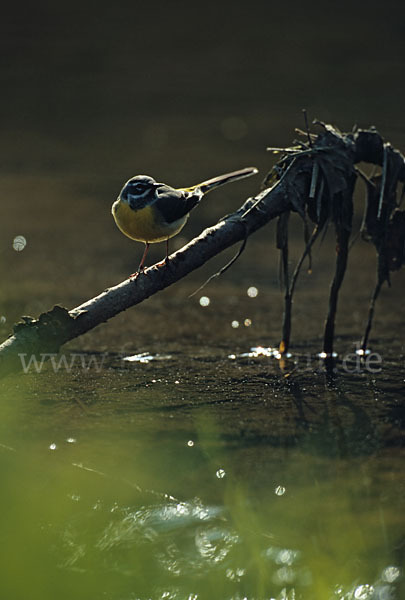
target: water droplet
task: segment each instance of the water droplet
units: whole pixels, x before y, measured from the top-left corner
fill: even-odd
[[[290,566],[295,562],[299,554],[299,552],[295,550],[287,549],[281,549],[278,553],[276,557],[276,561],[278,564],[282,564]]]
[[[256,298],[259,292],[257,288],[253,286],[250,286],[247,291],[247,295],[251,298]]]
[[[248,318],[244,320],[244,326],[247,327],[251,326],[252,322],[250,318],[249,320]]]
[[[176,514],[183,515],[188,515],[189,513],[189,509],[185,503],[178,503],[176,506]]]
[[[209,306],[210,302],[210,298],[206,296],[202,296],[199,301],[200,306],[205,307]]]
[[[180,383],[179,380],[175,380],[174,382],[176,385]]]
[[[232,328],[238,328],[239,326],[239,322],[237,320],[233,320],[231,324]]]
[[[0,324],[2,324],[6,323],[6,319],[7,320],[5,316],[1,315],[3,316],[0,316]]]
[[[226,577],[232,581],[240,582],[241,578],[245,575],[246,571],[245,569],[241,568],[236,568],[235,570],[231,568],[226,569]]]
[[[339,357],[338,356],[337,352],[327,353],[323,351],[319,353],[318,352],[317,356],[322,359],[335,358]]]
[[[258,346],[260,347],[254,347],[250,348],[250,352],[243,353],[239,356],[244,357],[253,358],[264,357],[271,357],[278,358],[280,355],[278,349],[269,347],[264,347]]]
[[[56,450],[57,448],[57,447],[56,443],[52,443],[51,445],[50,443],[49,449],[52,450]]]
[[[368,349],[364,350],[365,349],[359,348],[357,348],[355,352],[358,356],[365,356],[370,354],[372,352]]]
[[[15,251],[20,252],[26,247],[27,242],[25,237],[21,235],[19,235],[15,237],[13,241],[12,246]]]
[[[361,585],[356,588],[354,592],[354,598],[357,600],[366,600],[371,599],[374,595],[374,590],[373,586],[366,584],[365,585]]]
[[[216,471],[216,477],[220,479],[223,479],[225,477],[226,473],[224,469],[221,468]]]
[[[286,490],[287,489],[283,486],[280,485],[275,488],[275,494],[279,496],[281,496],[285,494]]]
[[[71,437],[70,437],[66,439],[66,442],[69,443],[76,443],[77,440],[75,438]]]
[[[399,568],[395,566],[389,566],[384,569],[382,575],[382,579],[388,583],[392,583],[397,579],[400,577],[401,572]]]
[[[194,442],[193,440],[189,440],[187,443],[187,444],[189,447],[193,447],[194,446]]]

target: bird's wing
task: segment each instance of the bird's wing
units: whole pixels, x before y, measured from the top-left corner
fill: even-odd
[[[169,186],[162,186],[157,189],[157,197],[155,203],[156,208],[158,209],[167,223],[172,223],[183,217],[191,211],[199,202],[202,196],[203,195],[196,190],[195,192],[190,192],[182,190],[177,190]]]

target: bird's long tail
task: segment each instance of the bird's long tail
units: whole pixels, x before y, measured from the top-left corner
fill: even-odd
[[[248,177],[254,175],[258,173],[258,169],[254,167],[249,167],[243,169],[232,172],[215,177],[190,188],[189,187],[190,191],[198,189],[204,194],[218,187],[228,183],[234,181]]]

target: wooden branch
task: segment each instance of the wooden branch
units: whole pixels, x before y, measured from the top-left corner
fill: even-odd
[[[295,211],[305,218],[307,214],[317,225],[325,216],[324,206],[319,203],[326,195],[323,189],[315,195],[319,173],[314,174],[314,163],[318,159],[324,174],[324,179],[329,187],[329,195],[337,196],[333,190],[344,196],[353,185],[354,164],[362,160],[383,166],[388,147],[375,129],[357,131],[349,134],[341,134],[330,125],[322,125],[323,131],[307,145],[301,142],[296,146],[285,150],[284,156],[265,181],[274,184],[248,200],[236,212],[226,217],[216,225],[207,229],[199,236],[171,256],[168,265],[155,265],[147,269],[136,279],[128,279],[114,287],[106,290],[96,297],[69,311],[58,306],[36,318],[26,317],[14,327],[14,333],[0,347],[0,377],[22,368],[22,358],[40,354],[54,354],[66,343],[179,280],[225,249],[246,238],[276,217],[288,211]],[[341,277],[333,289],[332,308],[328,321],[328,351],[332,352],[334,317],[337,305],[337,294],[344,272],[343,267]],[[405,178],[405,161],[403,156],[390,146],[391,163],[395,162],[397,180],[403,182]]]

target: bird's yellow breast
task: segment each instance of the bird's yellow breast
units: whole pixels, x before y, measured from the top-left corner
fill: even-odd
[[[183,227],[188,219],[188,214],[174,222],[169,224],[164,221],[155,205],[149,205],[138,210],[131,209],[129,205],[119,199],[112,205],[112,213],[115,221],[119,229],[128,237],[134,240],[149,243],[154,243],[164,241],[176,235]]]

